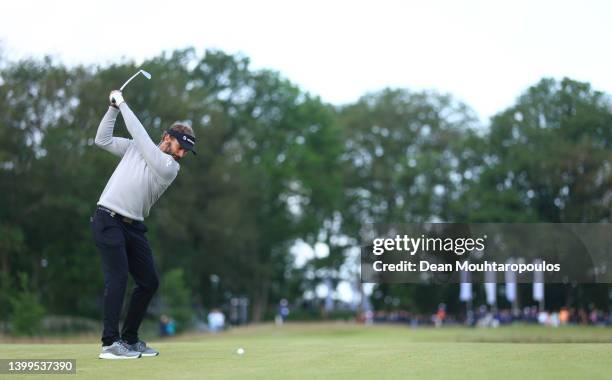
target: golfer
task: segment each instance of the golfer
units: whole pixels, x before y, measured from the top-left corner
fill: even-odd
[[[100,252],[104,281],[102,350],[98,358],[107,359],[134,359],[143,356],[156,356],[160,353],[138,338],[138,330],[151,299],[158,287],[159,283],[150,246],[146,237],[147,228],[143,222],[148,215],[151,207],[160,197],[177,176],[180,167],[178,162],[190,151],[194,152],[195,138],[192,129],[188,126],[176,123],[163,133],[161,142],[157,146],[151,139],[143,126],[125,102],[120,91],[112,91],[109,98],[111,103],[98,128],[95,140],[95,145],[122,158],[106,185],[98,202],[95,214],[90,221],[95,243]],[[129,273],[136,283],[129,305],[121,333],[119,329],[119,320]],[[132,139],[113,137],[114,123],[120,111]]]

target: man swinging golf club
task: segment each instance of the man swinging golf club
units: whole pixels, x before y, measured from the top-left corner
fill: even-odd
[[[122,158],[100,196],[95,214],[90,221],[95,243],[100,252],[104,278],[102,350],[99,359],[134,359],[143,356],[156,356],[160,353],[145,344],[138,336],[138,330],[151,299],[158,287],[159,283],[150,246],[145,235],[147,228],[142,220],[148,216],[150,209],[176,177],[180,168],[178,161],[190,151],[194,152],[195,138],[192,129],[188,126],[176,123],[165,132],[158,146],[153,142],[140,122],[125,102],[121,91],[111,91],[110,96],[110,106],[99,126],[95,140],[95,145]],[[132,275],[135,285],[121,333],[119,331],[119,320],[128,278],[128,273]],[[114,137],[113,132],[115,121],[120,111],[132,139]]]

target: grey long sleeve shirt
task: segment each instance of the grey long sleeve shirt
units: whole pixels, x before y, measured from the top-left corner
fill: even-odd
[[[109,180],[97,204],[112,210],[124,216],[141,221],[148,216],[151,206],[155,203],[177,176],[180,166],[171,155],[162,152],[159,148],[151,139],[143,126],[125,102],[120,105],[120,109],[129,132],[133,139],[114,137],[113,132],[115,123],[119,110],[113,107],[109,107],[98,128],[95,140],[95,144],[105,150],[122,158]]]

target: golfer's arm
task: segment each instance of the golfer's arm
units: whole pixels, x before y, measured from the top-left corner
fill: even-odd
[[[161,177],[167,180],[174,178],[178,171],[177,166],[172,158],[168,155],[163,153],[155,143],[151,139],[143,126],[125,102],[119,106],[128,130],[132,137],[135,145],[138,150],[152,170]]]
[[[109,107],[98,128],[95,139],[95,144],[99,147],[107,151],[120,157],[124,155],[130,145],[130,141],[128,139],[117,137],[113,137],[113,132],[116,119],[119,112],[115,107]]]

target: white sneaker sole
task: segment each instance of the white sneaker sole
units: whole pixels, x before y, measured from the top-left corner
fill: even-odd
[[[99,355],[99,359],[109,359],[116,360],[133,359],[137,359],[141,357],[143,355],[135,356],[123,356],[117,355],[110,353],[102,353],[100,354]]]
[[[158,351],[157,353],[151,354],[149,354],[141,353],[142,358],[143,357],[154,357],[159,355]]]

